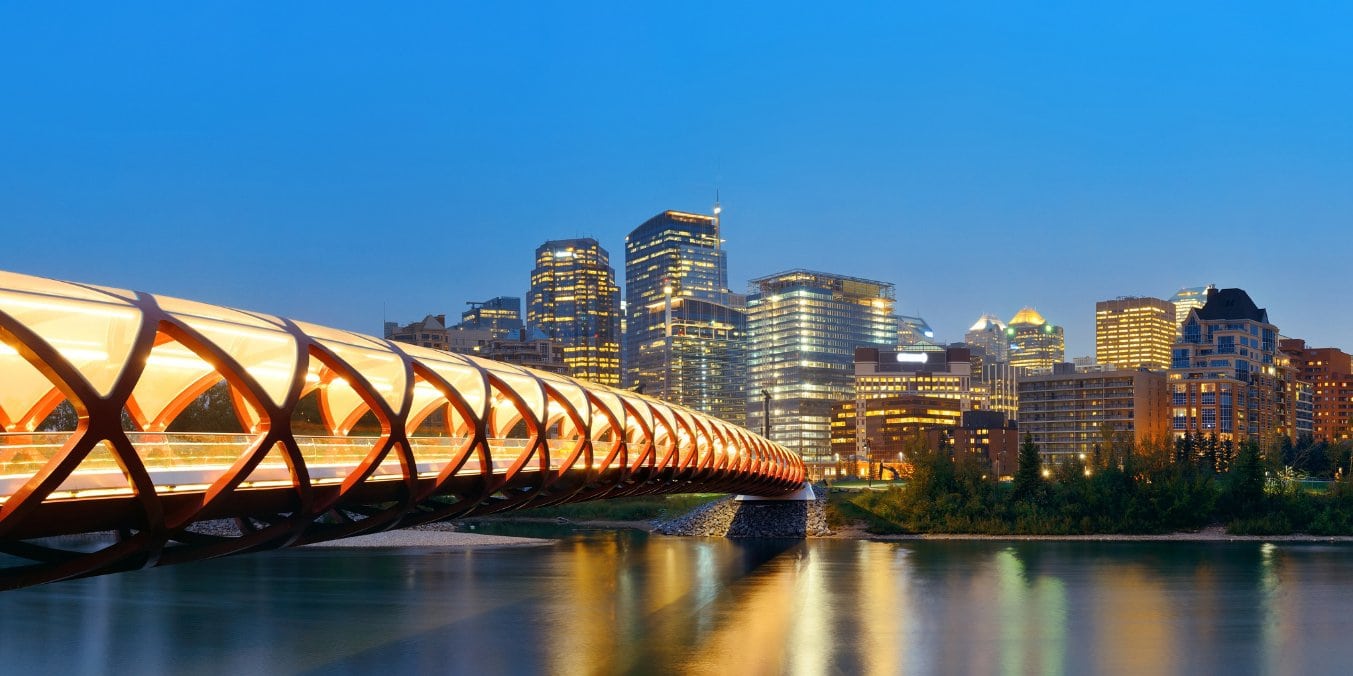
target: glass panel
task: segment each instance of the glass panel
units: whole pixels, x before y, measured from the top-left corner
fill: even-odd
[[[386,348],[379,347],[374,343],[346,332],[310,324],[297,323],[299,327],[323,346],[331,351],[350,368],[370,382],[377,396],[381,397],[394,411],[400,410],[405,394],[406,379],[404,363],[400,356]]]
[[[400,446],[395,443],[380,464],[373,472],[367,480],[388,480],[394,478],[402,478],[404,473],[400,458]]]
[[[298,356],[294,336],[274,329],[262,322],[251,318],[251,325],[229,323],[185,315],[175,316],[187,326],[197,331],[237,361],[246,372],[258,382],[264,393],[274,404],[282,404],[292,384]],[[246,316],[235,312],[233,316]]]
[[[145,367],[135,386],[131,399],[140,415],[138,421],[143,429],[164,429],[169,422],[158,419],[180,395],[207,379],[213,381],[206,386],[213,385],[222,379],[212,366],[182,344],[174,341],[168,341],[153,347],[146,361]]]
[[[130,481],[117,462],[112,445],[106,440],[98,443],[72,473],[48,496],[47,501],[79,497],[98,497],[114,495],[131,495],[133,491]]]
[[[487,394],[483,381],[482,373],[474,366],[455,355],[414,346],[401,345],[401,348],[418,362],[448,382],[451,386],[477,414],[482,412]]]
[[[274,446],[240,485],[241,488],[252,488],[292,486],[294,482],[286,458],[285,449],[279,441]]]
[[[76,368],[99,395],[107,396],[128,360],[141,322],[141,314],[138,309],[91,290],[85,293],[101,296],[106,302],[66,298],[0,289],[0,308],[39,336]]]
[[[0,388],[0,422],[3,426],[3,431],[32,431],[48,412],[35,410],[41,401],[55,390],[53,384],[15,349],[6,343],[0,342],[0,373],[4,374],[3,384]]]

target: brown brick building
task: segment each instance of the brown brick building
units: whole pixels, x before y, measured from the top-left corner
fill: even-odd
[[[867,459],[871,474],[881,474],[880,465],[898,470],[905,460],[905,453],[920,443],[926,443],[926,432],[932,429],[952,429],[960,424],[962,415],[959,400],[935,396],[905,395],[885,398],[848,400],[833,404],[831,416],[831,445],[833,462],[838,474],[859,475]]]
[[[963,454],[980,456],[989,462],[996,477],[1012,476],[1017,468],[1020,437],[1015,423],[1007,420],[1005,414],[997,411],[968,411],[963,414],[960,426],[947,430],[932,429],[927,434],[932,448],[936,448],[944,441],[950,443],[955,456]]]
[[[1282,339],[1279,344],[1280,351],[1288,357],[1298,379],[1311,384],[1313,391],[1314,418],[1312,434],[1316,440],[1330,442],[1353,439],[1353,356],[1337,348],[1309,348],[1302,339]]]

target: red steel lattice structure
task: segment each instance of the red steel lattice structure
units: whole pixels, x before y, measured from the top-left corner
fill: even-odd
[[[638,394],[486,360],[396,343],[302,322],[160,296],[0,272],[0,552],[26,561],[1,570],[0,588],[330,540],[449,518],[565,502],[633,495],[700,491],[774,496],[796,490],[806,478],[802,460],[781,446],[718,419]],[[51,535],[116,531],[117,541],[93,553],[65,551],[38,540]]]

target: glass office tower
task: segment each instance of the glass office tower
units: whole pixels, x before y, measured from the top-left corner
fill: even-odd
[[[536,250],[536,267],[532,270],[527,315],[527,323],[564,347],[564,359],[571,376],[607,385],[618,385],[620,381],[620,298],[608,254],[594,238],[547,241]]]
[[[1030,307],[1024,307],[1007,323],[1006,334],[1009,340],[1008,362],[1013,366],[1029,373],[1050,371],[1054,365],[1065,362],[1065,345],[1063,328],[1049,323],[1036,311]]]
[[[1171,351],[1176,333],[1175,304],[1161,299],[1145,297],[1124,297],[1096,302],[1096,363],[1111,364],[1126,370],[1141,368],[1164,370],[1171,366]]]
[[[770,435],[773,440],[801,454],[817,476],[833,465],[830,442],[831,404],[854,398],[854,354],[857,346],[894,350],[897,339],[897,321],[893,315],[895,299],[894,284],[806,270],[792,270],[751,281],[748,299],[748,427],[761,432],[763,423],[763,391],[770,394]]]
[[[639,226],[626,238],[626,291],[625,386],[740,424],[745,423],[745,298],[728,290],[726,252],[721,248],[719,207],[713,216],[665,210]]]

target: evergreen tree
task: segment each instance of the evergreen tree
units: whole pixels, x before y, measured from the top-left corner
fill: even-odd
[[[1240,451],[1230,475],[1229,490],[1232,508],[1236,514],[1243,516],[1255,515],[1261,510],[1264,497],[1264,465],[1258,444],[1253,441],[1248,441],[1241,445]]]
[[[1235,456],[1234,444],[1229,438],[1220,442],[1218,453],[1218,460],[1217,471],[1220,473],[1226,473],[1231,470]]]
[[[1042,473],[1041,458],[1036,444],[1031,434],[1026,433],[1020,447],[1018,458],[1018,468],[1014,477],[1014,496],[1016,500],[1036,500],[1042,492]]]

